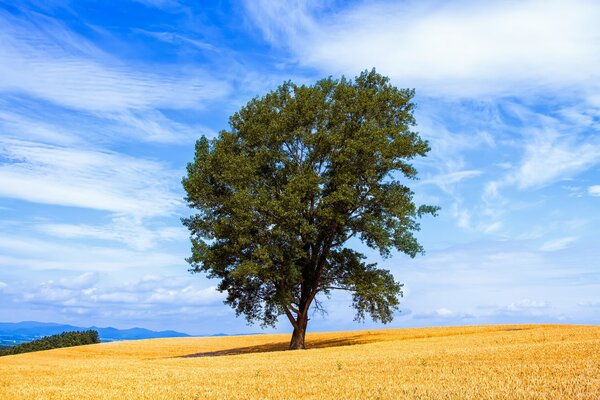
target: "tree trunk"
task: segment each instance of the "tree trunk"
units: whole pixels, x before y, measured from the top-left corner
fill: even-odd
[[[295,327],[292,336],[289,348],[289,350],[296,350],[305,349],[305,336],[307,325],[308,320],[307,316],[300,314],[297,320],[297,327]]]

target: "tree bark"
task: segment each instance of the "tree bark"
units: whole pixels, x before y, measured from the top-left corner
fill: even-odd
[[[307,326],[308,318],[301,313],[298,317],[296,326],[295,326],[290,343],[289,350],[296,350],[305,349],[305,335]]]

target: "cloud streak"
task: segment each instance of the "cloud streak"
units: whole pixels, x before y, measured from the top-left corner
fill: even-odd
[[[577,241],[578,237],[564,237],[548,241],[544,243],[540,246],[540,250],[544,252],[550,252],[562,250],[568,247]]]

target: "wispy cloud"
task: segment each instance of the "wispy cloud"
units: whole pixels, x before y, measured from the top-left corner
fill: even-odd
[[[51,143],[63,145],[71,145],[80,144],[85,141],[75,133],[64,127],[69,123],[63,119],[63,126],[56,126],[47,120],[41,120],[40,115],[43,119],[43,113],[38,109],[35,115],[30,108],[22,105],[15,107],[15,100],[11,101],[6,99],[0,99],[0,132],[4,138],[12,137],[16,139],[26,137],[30,140],[43,143]]]
[[[441,191],[442,197],[434,202],[442,207],[442,214],[449,213],[461,229],[466,230],[477,229],[483,222],[471,220],[480,220],[473,205],[467,203],[464,195],[466,187],[470,185],[479,185],[482,178],[486,176],[488,165],[474,165],[469,156],[473,154],[479,154],[493,149],[497,146],[493,138],[488,131],[489,127],[480,123],[484,118],[496,112],[485,104],[479,105],[480,109],[473,115],[468,115],[466,105],[454,104],[436,104],[426,100],[423,105],[417,111],[418,128],[422,136],[429,141],[431,149],[426,158],[415,161],[422,173],[422,180],[417,183],[420,189],[427,192],[431,192],[431,185]],[[444,120],[445,116],[450,116],[451,122]]]
[[[71,239],[92,239],[109,241],[123,243],[136,250],[147,250],[152,248],[161,242],[179,240],[184,241],[187,237],[187,232],[182,227],[164,226],[156,226],[142,221],[138,219],[127,217],[114,217],[111,224],[101,225],[71,224],[51,223],[53,224],[41,224],[36,227],[41,232],[60,238]]]
[[[177,276],[169,275],[148,275],[132,281],[118,283],[107,281],[105,276],[92,273],[83,274],[72,274],[59,280],[46,280],[34,284],[30,283],[26,286],[16,282],[7,291],[0,291],[3,295],[3,301],[8,301],[14,309],[38,310],[54,316],[61,315],[61,319],[71,320],[83,325],[82,317],[87,317],[90,324],[98,325],[107,320],[109,324],[133,324],[154,325],[166,329],[164,325],[149,322],[149,318],[169,319],[173,315],[190,315],[200,323],[223,316],[224,310],[219,305],[224,298],[224,294],[218,292],[215,286],[209,286]],[[216,330],[220,327],[204,326],[203,332]]]
[[[595,185],[588,187],[588,193],[592,196],[596,196],[596,197],[600,196],[600,185]]]
[[[447,188],[447,187],[455,184],[467,179],[479,176],[482,174],[482,171],[476,170],[465,170],[461,171],[458,171],[440,174],[423,180],[422,183],[427,184],[432,184],[442,188]]]
[[[71,110],[16,96],[7,95],[0,100],[0,132],[4,138],[24,139],[49,144],[83,148],[107,147],[112,145],[133,142],[190,145],[200,134],[213,135],[212,130],[196,123],[181,123],[168,118],[160,110],[132,110],[119,112],[101,113],[75,112]]]
[[[420,313],[414,314],[413,318],[418,319],[429,319],[427,320],[436,319],[451,319],[455,321],[462,320],[467,320],[475,318],[475,315],[470,313],[458,312],[445,307],[441,307],[432,312]]]
[[[52,307],[97,307],[101,305],[110,304],[133,309],[147,308],[149,306],[174,306],[178,307],[206,305],[222,301],[224,297],[214,286],[202,287],[191,285],[187,279],[164,276],[151,276],[124,285],[110,286],[99,284],[97,274],[84,273],[70,278],[64,278],[60,281],[49,281],[43,282],[36,288],[25,290],[17,300],[33,303],[42,304],[52,303]]]
[[[66,277],[58,279],[57,281],[51,280],[45,284],[50,286],[50,285],[65,289],[75,290],[79,290],[88,288],[92,286],[98,282],[99,277],[97,273],[91,272],[87,272],[80,275],[73,277]]]
[[[173,11],[181,9],[181,2],[177,0],[132,0],[134,1],[147,6],[159,8],[163,10],[173,10]]]
[[[200,50],[219,51],[217,47],[210,43],[202,40],[178,33],[174,32],[166,31],[151,31],[139,29],[135,29],[134,31],[142,34],[156,39],[160,41],[176,45],[181,44],[188,45],[196,48]]]
[[[0,165],[0,196],[40,203],[102,210],[140,217],[167,215],[182,203],[174,188],[178,181],[180,174],[167,168],[159,162],[140,159],[105,151],[81,150],[14,140],[1,140],[0,145],[0,156],[9,161]]]
[[[550,252],[555,251],[562,250],[568,247],[572,244],[577,241],[578,237],[572,237],[564,237],[552,240],[545,242],[540,246],[540,250],[546,252]]]
[[[281,45],[281,39],[289,41],[290,44],[298,42],[302,36],[316,29],[317,29],[317,22],[314,17],[315,12],[319,9],[323,8],[322,3],[303,0],[292,2],[288,2],[280,0],[271,1],[267,0],[262,0],[258,1],[246,1],[245,5],[249,16],[262,32],[266,39],[272,43],[277,45]]]
[[[525,153],[522,162],[514,176],[515,183],[521,188],[533,188],[543,186],[561,179],[571,177],[583,171],[600,162],[600,136],[595,138],[579,138],[571,132],[562,134],[552,129],[536,131],[533,136],[526,145]]]
[[[37,237],[26,237],[17,235],[13,237],[0,236],[0,267],[6,270],[27,271],[40,271],[44,270],[86,272],[120,272],[121,276],[131,273],[137,274],[146,273],[172,268],[181,271],[186,271],[187,265],[184,259],[185,255],[163,249],[139,250],[125,248],[121,246],[105,246],[85,244],[78,241],[60,242]]]
[[[159,108],[199,108],[207,101],[225,96],[229,89],[226,83],[210,77],[207,72],[199,69],[188,71],[165,68],[159,73],[144,70],[144,65],[135,68],[107,54],[54,20],[35,13],[35,23],[0,13],[0,57],[3,61],[0,65],[0,90],[17,93],[23,93],[74,109],[98,112],[118,112]]]
[[[509,304],[503,307],[498,307],[508,311],[519,312],[536,310],[545,309],[549,308],[550,306],[549,302],[545,301],[537,301],[526,298]]]
[[[540,252],[538,242],[530,240],[507,240],[503,241],[482,241],[428,252],[428,256],[416,260],[408,269],[404,264],[401,268],[392,261],[387,266],[404,281],[407,290],[403,305],[413,310],[414,314],[431,323],[447,323],[451,320],[461,324],[461,316],[472,315],[477,322],[490,321],[518,322],[521,315],[526,322],[528,316],[537,316],[553,320],[578,308],[578,302],[587,301],[597,290],[597,284],[594,260],[598,255],[598,249],[581,247],[563,252]]]

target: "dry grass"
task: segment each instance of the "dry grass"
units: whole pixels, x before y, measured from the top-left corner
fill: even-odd
[[[333,399],[600,399],[600,326],[521,325],[517,326],[489,326],[318,333],[308,335],[309,351],[283,352],[289,338],[285,335],[262,335],[238,337],[161,339],[101,344],[4,357],[0,358],[0,399],[294,399],[298,398]]]

